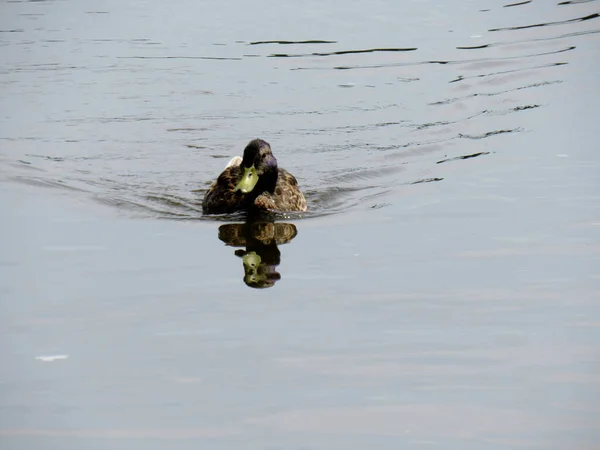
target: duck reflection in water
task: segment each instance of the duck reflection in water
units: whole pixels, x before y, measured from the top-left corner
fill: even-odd
[[[236,250],[235,255],[242,258],[244,270],[244,281],[250,288],[266,288],[271,287],[282,277],[275,269],[280,264],[281,256],[278,246],[289,242],[298,234],[295,225],[289,223],[269,222],[248,222],[227,224],[219,227],[219,239],[229,246],[246,248]]]

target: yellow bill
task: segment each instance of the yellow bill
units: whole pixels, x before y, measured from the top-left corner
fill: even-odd
[[[244,172],[241,179],[233,191],[241,190],[242,193],[247,193],[251,192],[254,188],[258,181],[258,175],[256,170],[253,166],[249,168],[244,168]]]

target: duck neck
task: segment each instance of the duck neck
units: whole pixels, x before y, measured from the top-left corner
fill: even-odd
[[[263,192],[274,193],[278,177],[278,171],[277,166],[273,168],[264,172],[259,178],[257,185],[254,190],[257,196],[263,193]]]

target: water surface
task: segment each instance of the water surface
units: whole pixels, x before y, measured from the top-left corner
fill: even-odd
[[[332,2],[225,4],[214,2],[99,2],[9,1],[0,3],[0,173],[2,205],[0,419],[0,443],[7,448],[225,448],[276,449],[437,447],[463,449],[595,448],[600,437],[599,293],[599,162],[597,142],[600,4],[596,1],[538,2]],[[244,225],[239,217],[214,219],[201,216],[201,195],[225,164],[256,136],[269,141],[280,164],[296,175],[309,203],[309,213],[270,224]]]

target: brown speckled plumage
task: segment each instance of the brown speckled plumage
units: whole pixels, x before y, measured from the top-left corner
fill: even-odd
[[[306,200],[299,188],[296,178],[284,169],[277,167],[277,162],[271,152],[269,144],[264,141],[257,139],[250,142],[244,152],[244,157],[232,160],[215,182],[211,185],[204,198],[202,205],[204,214],[217,214],[232,213],[238,211],[262,211],[271,210],[285,212],[307,210]],[[246,194],[235,188],[242,178],[244,167],[257,166],[259,181],[254,189]]]

